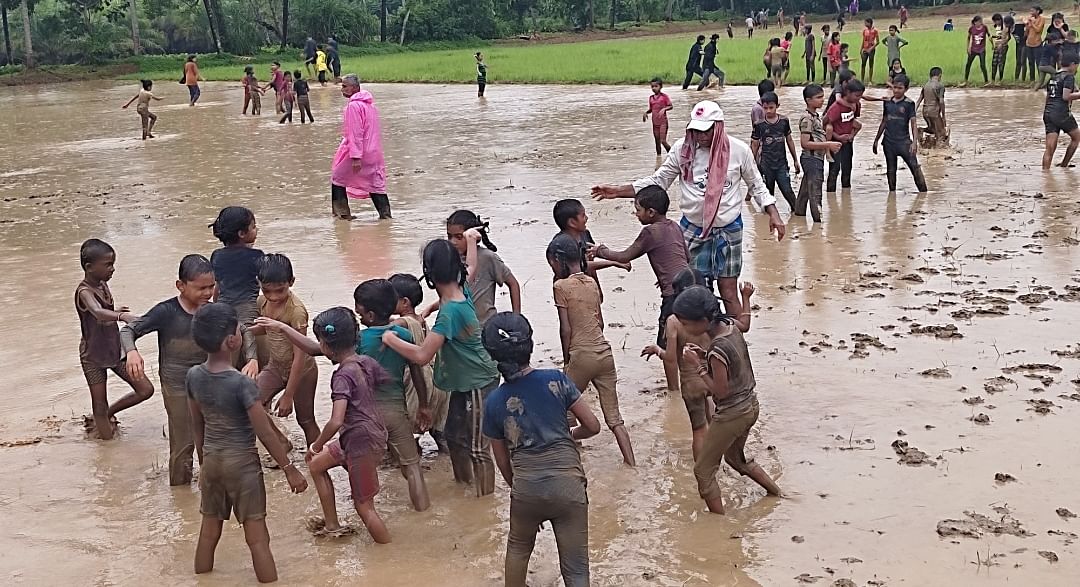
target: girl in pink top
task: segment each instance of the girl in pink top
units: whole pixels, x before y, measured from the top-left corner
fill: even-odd
[[[342,132],[342,141],[335,155],[332,168],[332,206],[334,214],[339,218],[349,220],[353,219],[347,197],[365,199],[370,197],[381,219],[391,219],[391,211],[386,189],[386,172],[378,113],[370,93],[360,87],[359,78],[354,74],[348,74],[342,78],[342,95],[350,100],[345,108]]]
[[[672,149],[667,141],[668,123],[667,113],[674,108],[670,99],[662,90],[663,84],[661,78],[654,78],[650,84],[652,93],[649,98],[649,107],[642,116],[643,123],[651,114],[652,118],[652,127],[657,157],[661,155],[661,146],[668,152]]]

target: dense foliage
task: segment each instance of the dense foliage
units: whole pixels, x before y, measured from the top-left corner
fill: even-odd
[[[27,60],[27,41],[32,43],[32,54],[37,63],[93,63],[144,53],[224,52],[241,55],[300,46],[309,34],[321,42],[331,33],[344,45],[358,45],[378,41],[402,43],[478,38],[487,39],[539,32],[608,28],[619,22],[652,22],[677,19],[718,20],[767,6],[774,10],[782,4],[787,11],[832,12],[847,4],[847,0],[611,0],[0,0],[3,23],[4,50],[0,57],[0,64]],[[898,6],[900,0],[875,0],[863,3],[864,9]],[[940,0],[917,0],[907,5],[938,4]],[[26,35],[23,26],[26,15],[32,21],[30,35]]]

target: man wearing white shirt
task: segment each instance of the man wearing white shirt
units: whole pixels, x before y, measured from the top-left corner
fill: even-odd
[[[751,195],[770,218],[770,228],[781,240],[785,233],[785,226],[775,206],[776,199],[767,191],[748,145],[742,141],[728,136],[724,129],[724,113],[714,101],[702,101],[694,107],[685,137],[674,144],[667,158],[654,174],[627,185],[602,185],[592,188],[595,199],[631,198],[643,188],[654,184],[668,190],[676,178],[680,179],[679,203],[683,214],[680,224],[691,256],[691,266],[701,272],[709,283],[717,281],[728,314],[737,315],[741,312],[737,284],[742,266],[742,241],[743,225],[741,215],[745,183]],[[709,172],[725,168],[725,176]]]

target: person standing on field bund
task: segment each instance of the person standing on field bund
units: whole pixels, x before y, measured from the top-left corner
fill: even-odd
[[[750,194],[769,217],[770,230],[775,231],[779,241],[785,235],[785,226],[775,206],[776,200],[767,190],[749,147],[745,142],[729,136],[725,130],[723,111],[715,101],[701,101],[694,107],[684,137],[675,143],[665,160],[653,175],[625,185],[599,185],[592,188],[594,199],[633,198],[640,189],[655,185],[668,190],[676,178],[680,179],[679,203],[683,214],[680,224],[683,230],[691,259],[690,265],[702,273],[710,287],[716,280],[728,314],[737,316],[742,312],[738,292],[738,278],[741,272],[743,227],[742,214],[744,183],[749,187]]]
[[[351,220],[355,218],[351,212],[348,198],[371,199],[381,220],[391,218],[391,209],[386,190],[386,170],[381,139],[379,115],[370,92],[361,88],[358,76],[353,73],[343,77],[341,84],[342,95],[349,100],[343,114],[342,139],[332,164],[332,208],[334,215],[340,219]]]

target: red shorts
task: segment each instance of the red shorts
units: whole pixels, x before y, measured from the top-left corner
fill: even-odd
[[[326,445],[325,448],[340,466],[344,467],[348,473],[351,490],[351,496],[355,504],[371,501],[378,494],[380,487],[377,468],[383,454],[375,454],[379,451],[374,451],[350,458],[345,455],[338,441],[334,440]]]
[[[652,127],[653,133],[654,138],[663,140],[667,138],[668,132],[668,122],[666,119],[661,122],[657,123],[653,123]]]

